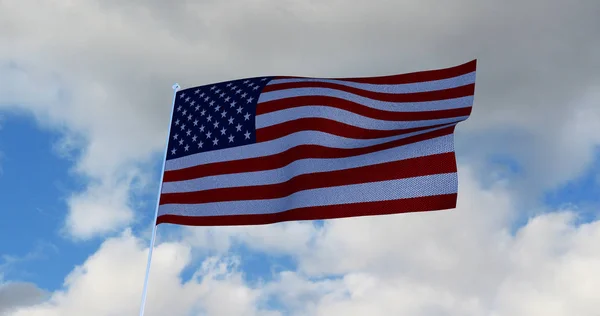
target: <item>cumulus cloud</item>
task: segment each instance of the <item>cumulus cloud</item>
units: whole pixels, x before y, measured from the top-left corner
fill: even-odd
[[[260,291],[244,284],[240,273],[237,269],[237,258],[207,257],[190,280],[183,281],[180,275],[182,271],[190,262],[190,247],[180,243],[163,243],[155,248],[146,307],[147,315],[254,315],[260,312]],[[119,236],[106,240],[97,251],[86,260],[82,265],[78,266],[65,278],[64,289],[54,292],[48,300],[40,304],[20,308],[11,314],[16,316],[55,315],[65,316],[74,315],[125,315],[138,313],[148,248],[144,247],[145,242],[132,235],[128,230]]]
[[[515,157],[529,173],[527,179],[513,185],[530,196],[560,184],[585,170],[592,160],[593,149],[599,144],[597,128],[598,97],[589,91],[597,90],[600,46],[595,31],[600,28],[600,6],[596,0],[552,1],[532,0],[516,3],[463,0],[451,3],[435,0],[415,2],[399,1],[301,1],[287,0],[147,2],[131,1],[126,4],[114,1],[32,1],[4,0],[0,5],[0,62],[2,77],[0,87],[0,108],[32,112],[41,124],[63,131],[67,140],[77,139],[74,171],[91,182],[89,187],[73,195],[66,228],[74,237],[89,238],[122,228],[131,222],[133,209],[127,204],[132,191],[103,192],[113,203],[99,203],[97,187],[126,187],[131,179],[118,175],[137,166],[145,173],[151,170],[141,165],[162,149],[171,99],[171,84],[178,80],[184,87],[228,79],[266,74],[287,74],[311,76],[369,76],[451,66],[475,58],[479,59],[476,100],[472,118],[458,128],[458,146],[467,159],[481,160],[491,154],[507,154]],[[106,220],[98,224],[78,216],[82,206]]]
[[[146,315],[412,315],[422,316],[445,315],[493,316],[570,315],[595,316],[600,306],[597,297],[597,289],[600,285],[600,273],[595,272],[600,262],[600,250],[596,246],[600,240],[600,221],[577,225],[577,214],[567,209],[535,216],[515,233],[510,233],[514,217],[520,211],[513,202],[515,197],[506,192],[506,183],[483,189],[467,166],[461,166],[461,196],[457,210],[328,221],[321,227],[315,227],[309,232],[312,242],[299,235],[292,239],[276,225],[255,227],[245,231],[231,231],[231,238],[241,235],[254,236],[242,240],[250,241],[259,236],[272,236],[271,246],[260,251],[292,255],[298,264],[298,270],[275,272],[269,280],[250,285],[239,268],[245,257],[226,255],[204,257],[189,280],[182,279],[182,271],[192,263],[192,245],[185,239],[160,243],[155,250],[150,279]],[[66,277],[63,289],[53,293],[47,301],[18,309],[11,315],[20,316],[53,315],[125,315],[137,313],[147,252],[146,242],[125,231],[122,235],[106,240],[98,250]],[[311,252],[302,251],[308,243],[315,243]],[[286,246],[290,240],[297,249]]]
[[[117,227],[129,224],[133,220],[134,212],[130,207],[129,194],[130,189],[128,182],[121,182],[111,183],[101,182],[101,183],[89,186],[85,192],[76,194],[68,200],[70,211],[67,218],[66,225],[68,232],[77,237],[85,239],[99,233],[104,233],[113,231]]]

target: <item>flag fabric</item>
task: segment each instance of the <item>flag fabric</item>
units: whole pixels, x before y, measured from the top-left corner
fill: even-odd
[[[297,220],[313,220],[451,209],[456,207],[458,184],[453,135],[455,125],[469,117],[474,99],[476,64],[475,60],[456,67],[381,77],[332,79],[276,76],[241,79],[184,89],[176,93],[159,204],[157,222],[196,226],[216,225],[255,225]]]

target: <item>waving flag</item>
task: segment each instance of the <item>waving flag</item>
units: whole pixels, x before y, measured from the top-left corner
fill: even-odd
[[[261,77],[236,80],[181,90],[176,93],[158,212],[157,224],[166,223],[185,225],[253,225],[295,220],[310,220],[450,209],[456,206],[458,183],[453,141],[453,132],[456,124],[468,118],[474,99],[476,60],[453,68],[381,77],[330,79],[291,77]]]

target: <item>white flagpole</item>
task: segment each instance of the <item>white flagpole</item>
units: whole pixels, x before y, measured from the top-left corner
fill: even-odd
[[[155,242],[156,232],[157,227],[156,223],[158,214],[159,204],[160,195],[162,190],[162,185],[165,166],[168,149],[168,146],[170,134],[171,122],[173,117],[176,95],[180,88],[179,84],[175,83],[172,87],[174,91],[173,94],[173,99],[169,123],[169,131],[167,132],[167,136],[164,153],[165,153],[163,161],[162,169],[160,175],[160,179],[159,186],[156,203],[155,213],[154,218],[154,222],[148,256],[146,271],[144,282],[141,305],[140,310],[140,316],[144,315],[145,304],[147,292],[148,281],[152,257],[153,250]]]

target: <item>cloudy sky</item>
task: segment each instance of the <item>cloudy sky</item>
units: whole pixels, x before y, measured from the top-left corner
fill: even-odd
[[[600,279],[600,63],[600,2],[596,0],[453,1],[355,0],[212,0],[198,1],[0,0],[0,211],[0,314],[21,316],[138,315],[157,187],[174,81],[186,87],[239,78],[266,75],[292,75],[317,77],[374,76],[449,67],[478,58],[475,104],[470,118],[458,126],[455,139],[459,168],[459,207],[450,211],[246,227],[196,228],[159,225],[149,285],[146,315],[464,315],[469,316],[598,315]]]

